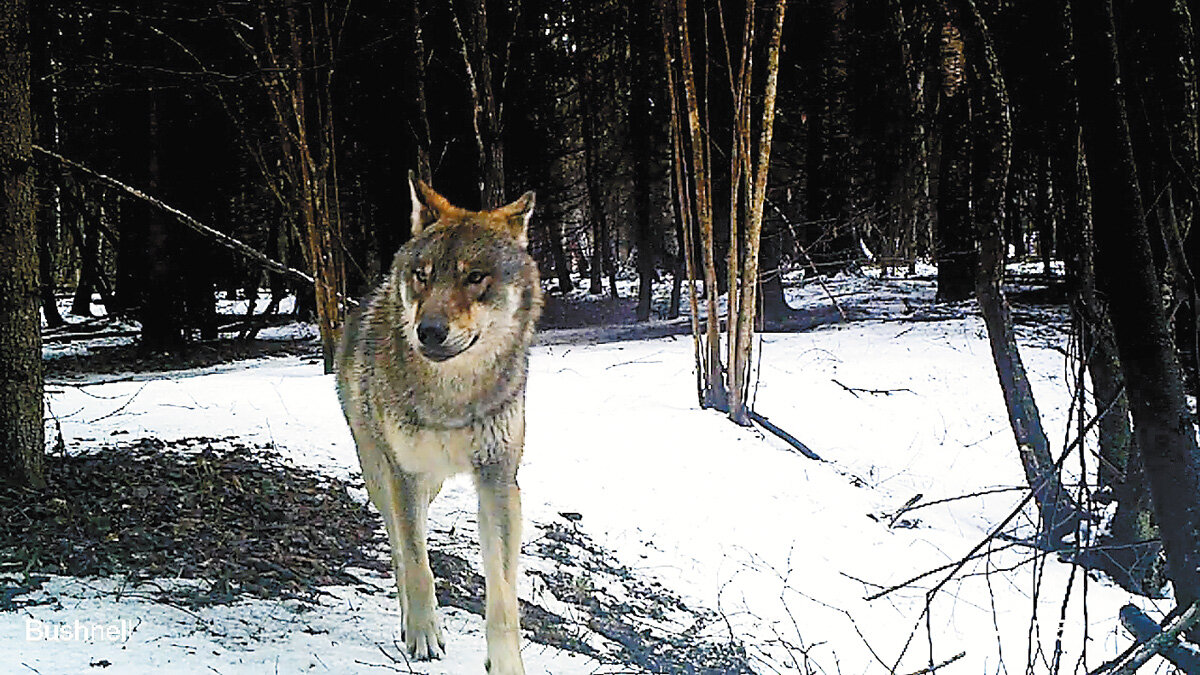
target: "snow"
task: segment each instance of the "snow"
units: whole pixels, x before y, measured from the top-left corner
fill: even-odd
[[[528,396],[527,448],[521,471],[526,543],[538,534],[534,524],[561,521],[562,511],[583,514],[578,526],[637,573],[660,582],[692,604],[720,611],[727,621],[709,632],[744,641],[760,672],[910,673],[964,653],[947,671],[973,673],[1048,672],[1060,629],[1065,671],[1093,669],[1129,644],[1117,628],[1117,609],[1131,600],[1160,617],[1163,611],[1099,578],[1075,574],[1055,558],[997,539],[938,591],[925,617],[926,594],[949,570],[936,573],[872,601],[867,596],[961,559],[1024,497],[1023,479],[981,321],[969,313],[942,321],[905,321],[905,314],[933,300],[929,280],[862,277],[835,280],[833,292],[875,310],[870,320],[829,325],[803,334],[764,334],[754,407],[828,460],[809,461],[772,436],[736,425],[697,404],[690,335],[588,346],[547,344],[532,351]],[[316,610],[290,601],[247,600],[229,606],[187,609],[157,603],[116,581],[54,577],[41,593],[61,601],[0,614],[0,661],[42,673],[101,672],[88,666],[107,660],[104,672],[147,673],[167,669],[229,673],[296,672],[481,673],[485,652],[481,618],[456,609],[440,609],[447,634],[447,660],[408,666],[394,640],[398,610],[388,580],[378,579],[380,594],[333,587]],[[69,445],[123,438],[237,437],[273,445],[298,464],[357,481],[357,457],[335,396],[333,380],[316,360],[290,356],[189,371],[102,377],[48,384],[48,403]],[[1072,379],[1063,341],[1024,333],[1022,353],[1051,439],[1067,438]],[[475,497],[469,479],[449,480],[431,510],[433,547],[445,531],[475,532]],[[631,671],[525,641],[527,671],[560,675]],[[75,622],[138,626],[126,639],[59,642],[27,638],[31,620],[66,626]],[[797,307],[829,304],[823,289],[811,283],[789,299]],[[988,495],[960,499],[891,517],[918,494],[920,503],[991,491]],[[522,574],[521,597],[538,594],[532,577]],[[525,550],[523,570],[547,566]]]

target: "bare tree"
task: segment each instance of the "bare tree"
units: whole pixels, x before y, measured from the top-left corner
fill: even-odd
[[[819,263],[831,269],[839,269],[858,258],[859,233],[854,214],[856,194],[855,177],[856,150],[851,125],[849,61],[851,57],[852,28],[850,18],[855,3],[845,0],[820,0],[812,4],[820,38],[813,92],[815,99],[810,116],[808,160],[808,191],[809,249]]]
[[[420,0],[409,0],[411,5],[410,19],[412,26],[412,53],[407,62],[413,82],[413,111],[412,132],[416,138],[417,172],[419,178],[427,183],[432,183],[432,168],[430,154],[431,131],[429,126],[425,84],[426,76],[425,58],[426,54]]]
[[[776,2],[770,23],[770,34],[765,46],[761,113],[752,115],[752,103],[756,25],[756,1],[746,0],[739,58],[734,63],[727,33],[724,53],[729,54],[729,80],[733,109],[732,142],[725,154],[730,157],[729,192],[729,241],[727,315],[727,356],[723,364],[716,304],[717,285],[712,188],[714,178],[709,155],[712,146],[705,130],[713,118],[712,108],[702,110],[696,90],[696,73],[689,36],[686,0],[677,0],[674,14],[664,12],[663,21],[674,24],[665,33],[676,36],[674,52],[668,47],[669,82],[673,87],[676,71],[669,66],[672,53],[680,55],[679,77],[683,84],[684,106],[687,112],[687,145],[691,150],[691,164],[685,166],[680,152],[676,152],[677,176],[691,174],[696,192],[677,178],[676,184],[683,198],[680,211],[697,214],[700,229],[707,316],[704,355],[697,349],[697,369],[701,374],[701,404],[728,412],[731,420],[746,426],[752,422],[747,402],[750,360],[759,286],[759,258],[768,171],[773,137],[780,50],[786,2]],[[678,114],[673,114],[677,139],[683,137]],[[759,119],[757,143],[752,142],[755,118]],[[711,58],[712,46],[705,44],[705,59]],[[701,339],[696,322],[692,322],[698,344]],[[725,9],[718,5],[723,26]]]
[[[712,374],[707,362],[714,352],[704,348],[704,336],[699,325],[699,303],[694,282],[697,278],[695,223],[698,216],[694,212],[700,200],[691,198],[692,167],[689,163],[684,123],[680,111],[682,97],[677,81],[681,66],[677,66],[676,58],[684,49],[675,47],[678,37],[677,23],[671,11],[675,9],[670,0],[661,0],[660,13],[670,113],[670,122],[672,153],[672,191],[674,204],[678,217],[678,235],[684,263],[691,330],[693,341],[698,402],[705,406],[707,383]],[[717,335],[714,326],[708,337]]]
[[[478,176],[481,205],[483,209],[496,208],[504,203],[505,176],[503,138],[503,112],[499,102],[503,87],[503,74],[508,62],[500,63],[501,75],[497,79],[494,74],[497,64],[494,64],[489,39],[489,17],[487,0],[471,0],[466,23],[462,21],[456,8],[451,7],[451,15],[460,44],[473,113],[472,117],[479,160]]]
[[[326,372],[332,372],[334,350],[345,310],[346,276],[343,249],[332,84],[336,38],[332,10],[327,2],[303,5],[288,0],[277,10],[268,3],[255,6],[257,31],[247,21],[230,21],[231,30],[253,64],[273,122],[272,143],[262,143],[240,120],[241,112],[226,96],[220,98],[241,133],[246,150],[252,156],[270,190],[300,237],[302,253],[315,281],[316,312]]]

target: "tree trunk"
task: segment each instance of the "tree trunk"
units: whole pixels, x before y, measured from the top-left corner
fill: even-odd
[[[280,120],[280,132],[291,151],[292,173],[300,202],[297,215],[304,237],[304,251],[315,281],[313,297],[322,346],[324,370],[328,374],[334,371],[334,354],[344,312],[345,274],[342,251],[335,166],[336,150],[334,144],[331,92],[333,67],[331,37],[327,14],[322,13],[322,8],[305,7],[306,17],[301,16],[300,9],[293,0],[284,3],[287,34],[283,37],[289,45],[292,71],[290,82],[278,85],[274,93],[287,104],[282,108],[289,112],[291,120]],[[306,76],[313,77],[311,91],[305,80]],[[307,38],[301,31],[307,27]]]
[[[1063,537],[1075,531],[1081,515],[1060,481],[1027,375],[1018,349],[1009,306],[1001,289],[1005,255],[1003,231],[1005,198],[1011,149],[1011,127],[1007,89],[1000,72],[991,36],[984,18],[974,0],[965,0],[964,23],[968,37],[968,67],[978,107],[973,123],[976,136],[973,170],[974,219],[980,240],[980,257],[976,286],[976,295],[987,330],[992,353],[1014,436],[1025,472],[1042,516],[1042,544],[1051,550],[1061,548]]]
[[[493,77],[493,68],[489,38],[487,5],[486,0],[472,0],[468,34],[464,34],[461,24],[456,25],[462,45],[462,50],[472,105],[475,136],[479,160],[479,184],[481,208],[488,209],[499,207],[504,203],[505,176],[502,137],[502,126]],[[455,23],[459,21],[457,14],[451,9]]]
[[[942,77],[940,113],[941,147],[937,201],[937,301],[950,302],[966,300],[972,296],[978,260],[975,231],[971,224],[971,143],[969,131],[971,112],[967,83],[966,57],[960,28],[957,21],[947,20],[943,27],[941,48],[942,62]]]
[[[101,239],[103,228],[99,214],[93,213],[78,192],[83,187],[76,184],[75,189],[65,188],[61,191],[65,215],[64,220],[71,229],[77,246],[80,264],[79,278],[73,297],[71,311],[72,315],[89,317],[93,316],[91,309],[93,293],[99,293],[106,312],[111,314],[118,306],[106,284],[101,259]]]
[[[578,117],[565,102],[568,91],[577,90],[577,71],[562,65],[559,53],[555,51],[552,39],[537,41],[533,56],[533,65],[539,72],[547,74],[562,72],[563,77],[552,79],[549,84],[541,82],[522,82],[529,88],[516,95],[536,100],[538,107],[559,113],[533,115],[528,123],[531,134],[544,140],[535,144],[532,155],[538,166],[533,173],[538,184],[539,207],[535,210],[531,226],[540,230],[551,261],[559,292],[565,294],[574,290],[575,285],[571,277],[572,270],[564,239],[564,219],[570,208],[565,202],[576,176],[568,147],[574,149]],[[528,19],[531,31],[543,36],[559,35],[563,29],[557,25],[557,16],[549,10],[552,4],[547,0],[526,0],[523,13]],[[578,106],[576,99],[571,102]]]
[[[145,286],[146,269],[145,252],[145,243],[147,235],[146,206],[131,200],[119,200],[114,207],[114,221],[119,228],[114,279],[114,305],[108,308],[109,314],[129,318],[135,318],[142,303],[141,293]],[[132,176],[142,175],[142,171],[134,167],[130,157],[126,156],[123,160],[125,175]],[[129,119],[121,121],[123,127],[129,124]]]
[[[704,383],[703,406],[728,410],[728,393],[725,385],[721,361],[720,336],[717,300],[717,279],[711,183],[711,173],[708,157],[709,141],[701,126],[700,106],[697,94],[688,21],[687,0],[676,0],[676,35],[678,43],[687,118],[688,143],[692,158],[690,166],[695,187],[695,204],[700,233],[707,317],[705,334],[707,338]]]
[[[1122,87],[1111,1],[1074,3],[1078,40],[1081,113],[1092,186],[1098,286],[1106,293],[1130,402],[1135,434],[1150,487],[1168,561],[1168,570],[1179,606],[1187,606],[1200,596],[1200,454],[1162,302],[1137,176]]]
[[[1052,263],[1054,259],[1055,248],[1054,225],[1054,211],[1051,199],[1051,176],[1048,165],[1049,157],[1044,152],[1035,157],[1035,176],[1037,196],[1035,209],[1039,252],[1043,268],[1043,274],[1049,282],[1053,276]]]
[[[899,237],[899,252],[901,258],[907,257],[910,270],[915,271],[915,264],[919,254],[919,230],[928,201],[929,183],[927,118],[926,107],[926,72],[922,64],[918,62],[913,53],[915,47],[922,38],[921,32],[926,21],[924,10],[917,6],[906,22],[901,1],[887,0],[888,29],[896,46],[902,71],[905,78],[903,119],[902,123],[906,132],[899,159],[900,170],[898,203]]]
[[[698,214],[705,208],[702,196],[707,198],[707,183],[698,183],[694,199],[690,195],[691,175],[684,137],[684,125],[680,111],[681,99],[686,95],[677,84],[676,73],[685,84],[692,77],[690,47],[686,42],[686,6],[671,6],[683,0],[660,0],[660,13],[668,96],[669,100],[672,158],[672,201],[675,212],[679,255],[683,260],[683,265],[676,264],[676,278],[686,280],[689,306],[689,318],[693,342],[698,405],[705,406],[707,383],[713,375],[708,360],[713,351],[705,350],[699,322],[699,302],[696,291],[697,267],[693,210]],[[689,134],[695,130],[691,128],[692,95],[683,105],[689,110]],[[710,312],[708,329],[711,335],[717,332]],[[693,160],[703,159],[703,151],[692,155]],[[677,49],[680,57],[678,70],[675,59]],[[681,12],[685,21],[677,22]]]
[[[589,100],[587,92],[590,86],[586,73],[581,73],[580,83],[583,99],[583,140],[585,181],[587,196],[587,214],[591,225],[592,251],[590,266],[590,281],[589,294],[598,295],[603,294],[602,277],[607,270],[608,231],[605,204],[599,168],[598,136],[595,130],[594,116],[589,110]]]
[[[0,362],[5,366],[0,371],[0,477],[11,484],[39,488],[45,485],[42,466],[44,450],[43,410],[43,383],[40,328],[38,314],[38,259],[32,163],[32,127],[30,105],[30,46],[28,6],[25,0],[0,0],[0,97]]]
[[[634,196],[637,267],[639,280],[636,319],[639,323],[650,319],[653,285],[658,254],[651,212],[652,205],[651,194],[652,187],[653,141],[651,134],[652,117],[647,94],[651,87],[649,54],[653,44],[651,28],[654,24],[649,1],[634,3],[631,29],[636,33],[636,40],[631,40],[632,52],[632,92],[639,92],[631,96],[630,115],[633,121],[631,131],[632,151],[634,163]]]
[[[218,257],[207,247],[207,243],[191,232],[176,232],[174,236],[187,242],[185,246],[194,252],[181,261],[180,272],[185,276],[182,281],[183,311],[187,327],[198,330],[200,340],[214,340],[218,338],[218,318],[216,310],[216,283],[214,279],[214,272],[218,264]]]
[[[760,134],[753,164],[750,163],[751,156],[747,152],[745,169],[751,179],[747,198],[749,202],[745,233],[746,247],[740,279],[742,285],[740,289],[731,287],[729,293],[731,297],[740,290],[737,315],[728,317],[732,325],[736,319],[736,331],[731,349],[730,374],[730,418],[736,423],[746,426],[752,426],[747,404],[753,331],[753,323],[755,319],[759,274],[759,260],[763,215],[773,138],[780,50],[787,0],[777,0],[770,37],[767,46],[766,82],[763,97]],[[749,98],[751,67],[748,61],[744,68],[745,76],[744,95]],[[754,21],[753,13],[747,9],[747,24]],[[746,139],[751,135],[746,128]],[[738,262],[731,259],[731,266]]]
[[[1065,265],[1065,276],[1083,356],[1092,388],[1093,405],[1098,415],[1099,459],[1098,475],[1100,489],[1118,502],[1109,533],[1100,539],[1100,546],[1079,555],[1077,562],[1104,569],[1127,590],[1150,596],[1159,592],[1157,531],[1152,522],[1152,508],[1131,429],[1128,403],[1107,309],[1096,294],[1093,258],[1091,204],[1081,146],[1072,24],[1067,0],[1042,5],[1043,12],[1035,17],[1035,23],[1049,28],[1046,35],[1048,68],[1041,90],[1046,98],[1051,181],[1062,218],[1058,229],[1062,237],[1059,250]]]
[[[474,18],[473,42],[477,50],[479,65],[479,81],[482,113],[481,132],[485,152],[484,156],[485,166],[481,167],[483,176],[483,191],[482,208],[495,208],[505,204],[505,170],[502,133],[502,125],[493,70],[488,34],[488,20],[485,0],[477,0]]]
[[[176,349],[184,343],[182,302],[175,242],[179,233],[172,233],[161,212],[149,204],[140,203],[133,207],[146,224],[146,238],[141,244],[146,266],[145,286],[142,290],[138,315],[142,325],[140,349],[147,351],[162,351]],[[149,152],[146,169],[149,194],[161,194],[160,147],[157,102],[152,94],[148,99],[147,147]]]
[[[762,302],[761,311],[764,324],[769,326],[783,322],[794,312],[787,303],[782,280],[784,226],[777,221],[764,222],[764,227],[761,244],[761,260],[760,285]]]
[[[1196,188],[1200,180],[1200,130],[1197,125],[1200,109],[1196,82],[1195,37],[1191,13],[1183,0],[1172,0],[1147,6],[1136,14],[1141,29],[1139,47],[1145,54],[1147,74],[1139,89],[1149,111],[1155,142],[1152,155],[1159,180],[1155,190],[1157,205],[1155,210],[1171,271],[1169,276],[1174,291],[1174,331],[1185,367],[1192,372],[1192,395],[1200,395],[1200,291],[1196,279],[1200,258],[1196,245],[1200,240],[1192,236],[1190,248],[1187,243],[1199,202]]]
[[[78,251],[80,266],[75,290],[73,295],[70,313],[76,316],[92,317],[91,303],[95,285],[93,273],[98,266],[99,248],[99,233],[88,233],[87,221],[78,214],[72,213],[68,210],[65,219],[76,223],[75,232],[75,240]]]
[[[681,250],[674,257],[672,271],[672,282],[668,305],[666,319],[671,320],[678,318],[680,314],[682,295],[682,285],[687,272],[686,265],[683,259],[683,254]],[[676,219],[676,237],[682,249],[682,224],[678,211],[677,202],[673,208]],[[689,285],[692,280],[688,279]]]
[[[844,268],[858,259],[858,234],[853,218],[855,150],[850,127],[851,120],[849,74],[849,0],[820,0],[815,4],[823,42],[820,51],[816,91],[817,105],[810,115],[809,146],[808,228],[809,250],[821,269],[835,270]]]
[[[35,137],[43,146],[53,147],[57,134],[54,83],[56,76],[50,53],[53,31],[50,21],[49,2],[36,2],[31,9],[31,67],[34,73],[30,91]],[[46,178],[39,176],[40,193],[52,195],[49,199],[42,199],[36,216],[38,225],[39,271],[42,312],[48,327],[55,328],[62,326],[65,322],[58,308],[56,298],[56,263],[54,254],[61,232],[61,216],[58,186]]]
[[[563,243],[561,208],[556,202],[551,202],[534,213],[535,224],[540,222],[544,238],[549,247],[556,277],[559,283],[559,293],[568,293],[574,289],[574,284],[571,278],[571,271]]]
[[[410,0],[411,9],[410,18],[412,25],[412,53],[409,59],[409,73],[412,79],[413,119],[412,128],[415,134],[416,161],[418,177],[428,184],[432,184],[432,170],[430,158],[431,133],[428,119],[425,89],[425,51],[421,18],[420,0]]]
[[[56,210],[53,206],[43,206],[38,218],[39,282],[42,312],[48,328],[57,328],[66,324],[57,305],[55,263],[53,252],[58,240],[57,226],[55,222]]]

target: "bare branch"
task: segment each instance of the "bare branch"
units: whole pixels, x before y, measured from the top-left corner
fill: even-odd
[[[307,284],[315,284],[315,280],[307,274],[278,262],[272,259],[241,241],[203,224],[190,215],[112,177],[104,174],[47,149],[34,145],[34,151],[52,159],[136,198],[148,202],[157,208],[168,213],[192,230],[268,270],[281,274],[288,278]]]

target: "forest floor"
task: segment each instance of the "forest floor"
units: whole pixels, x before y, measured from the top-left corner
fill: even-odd
[[[1125,644],[1114,619],[1121,604],[1135,599],[1154,616],[1155,604],[1018,543],[1035,524],[1024,518],[940,586],[938,571],[986,536],[1024,492],[982,326],[972,303],[938,304],[927,272],[888,279],[873,273],[824,280],[788,279],[789,330],[762,334],[755,408],[818,451],[824,463],[801,458],[777,439],[696,408],[687,318],[636,324],[628,285],[618,301],[576,293],[552,298],[531,361],[528,448],[521,475],[527,510],[519,585],[529,673],[660,673],[913,672],[950,659],[960,672],[1081,671],[1115,655]],[[450,481],[431,510],[431,555],[448,645],[446,660],[409,664],[395,634],[397,609],[380,521],[366,502],[353,449],[309,325],[289,323],[265,329],[258,340],[201,342],[177,354],[142,355],[132,341],[133,326],[91,319],[96,336],[55,339],[83,327],[46,332],[50,490],[37,495],[0,493],[0,512],[20,514],[0,526],[0,660],[38,673],[208,671],[465,673],[483,670],[482,591],[470,481]],[[1049,431],[1065,439],[1073,423],[1067,313],[1032,273],[1010,288],[1023,348]],[[117,637],[79,634],[80,626],[115,630]],[[240,316],[246,303],[226,301],[220,311]],[[655,295],[655,313],[665,315],[665,286]]]

